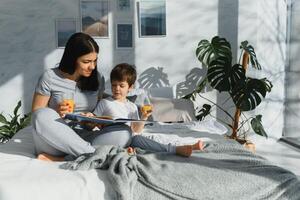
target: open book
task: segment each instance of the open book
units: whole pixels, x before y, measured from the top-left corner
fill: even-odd
[[[107,117],[105,117],[101,118],[101,116],[95,117],[89,117],[78,114],[66,114],[64,118],[67,119],[74,121],[81,122],[90,122],[98,124],[109,124],[118,123],[135,122],[139,122],[152,123],[153,121],[142,120],[136,119],[126,119],[122,118],[112,119],[107,119]]]

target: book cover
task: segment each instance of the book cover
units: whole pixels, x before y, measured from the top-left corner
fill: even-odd
[[[112,119],[107,119],[107,117],[105,117],[101,118],[101,116],[95,117],[89,117],[78,114],[66,114],[64,118],[67,119],[74,121],[81,122],[90,122],[100,124],[109,124],[118,123],[135,122],[139,122],[152,123],[152,121],[143,120],[135,119],[126,119],[122,118]]]

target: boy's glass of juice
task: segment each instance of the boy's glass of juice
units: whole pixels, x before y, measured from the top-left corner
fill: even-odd
[[[142,106],[141,104],[141,109],[143,113],[148,113],[152,112],[153,107],[150,101],[149,97],[146,96],[144,99]]]

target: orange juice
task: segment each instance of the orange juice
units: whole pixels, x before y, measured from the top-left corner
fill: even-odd
[[[152,105],[148,104],[147,105],[143,105],[141,108],[142,113],[147,113],[152,112]]]
[[[69,110],[67,110],[71,113],[73,113],[74,110],[74,106],[75,104],[73,99],[63,99],[63,102],[64,104],[69,106]]]

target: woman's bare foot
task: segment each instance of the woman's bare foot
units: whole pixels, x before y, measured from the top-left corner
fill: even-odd
[[[51,154],[42,153],[38,155],[37,158],[37,159],[45,161],[64,161],[64,157],[60,157],[49,155]]]

